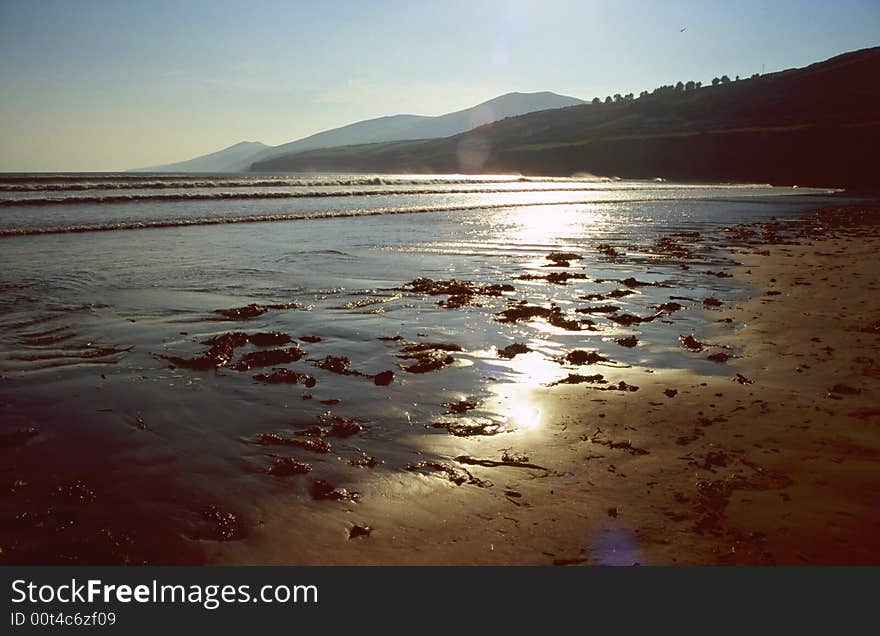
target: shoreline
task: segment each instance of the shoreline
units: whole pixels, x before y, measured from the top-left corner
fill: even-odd
[[[866,328],[880,318],[880,280],[874,257],[880,246],[880,229],[843,229],[829,237],[730,249],[740,264],[730,271],[760,291],[756,296],[709,311],[717,319],[711,333],[695,334],[710,345],[694,356],[730,351],[729,374],[708,376],[689,372],[633,368],[624,373],[602,369],[611,383],[623,378],[639,386],[638,392],[600,392],[576,385],[537,388],[517,398],[534,406],[543,427],[542,438],[521,437],[515,449],[502,437],[466,440],[467,455],[454,437],[441,452],[474,479],[461,485],[426,476],[420,493],[402,495],[386,483],[379,498],[369,496],[350,510],[351,522],[374,525],[367,539],[349,540],[341,535],[336,551],[296,554],[300,564],[595,565],[880,565],[880,476],[880,405],[875,396],[880,373],[880,337]],[[220,545],[213,558],[225,563],[278,564],[291,561],[282,528],[270,523],[245,543]],[[493,488],[477,487],[490,480]]]

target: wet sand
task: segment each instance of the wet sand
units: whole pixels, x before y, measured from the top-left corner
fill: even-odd
[[[100,304],[82,308],[44,304],[12,285],[10,305],[26,323],[8,339],[12,372],[0,375],[4,491],[0,491],[0,560],[7,563],[310,564],[867,564],[880,562],[877,461],[880,456],[878,246],[877,207],[865,206],[700,231],[682,229],[642,243],[575,241],[524,258],[500,259],[506,269],[449,280],[411,277],[444,274],[422,253],[393,257],[401,271],[349,296],[331,290],[313,299],[275,295],[244,297],[232,305],[226,295],[132,291],[142,303],[181,309],[156,316]]]
[[[545,386],[507,398],[532,407],[544,430],[540,437],[519,436],[513,449],[504,437],[448,437],[433,451],[456,460],[422,467],[424,477],[417,488],[392,481],[346,509],[348,536],[341,528],[335,549],[295,553],[302,564],[536,564],[541,565],[880,564],[880,391],[880,268],[876,257],[880,244],[878,228],[811,228],[790,241],[765,230],[765,244],[730,249],[741,264],[730,271],[757,290],[753,299],[706,310],[716,319],[710,333],[696,334],[693,357],[727,353],[728,375],[706,376],[687,371],[654,371],[646,368],[600,369],[610,384],[624,380],[638,391],[600,391],[592,384]],[[214,559],[241,563],[286,563],[292,558],[284,527],[292,520],[280,517],[258,528],[246,542],[218,544]]]

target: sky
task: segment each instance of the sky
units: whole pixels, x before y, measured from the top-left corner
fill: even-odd
[[[121,170],[188,159],[246,140],[275,145],[367,118],[403,113],[436,115],[469,107],[506,92],[550,91],[581,98],[633,92],[690,79],[706,82],[725,73],[731,77],[802,66],[848,51],[880,45],[880,0],[693,0],[689,1],[505,0],[236,1],[156,0],[0,0],[0,172]]]

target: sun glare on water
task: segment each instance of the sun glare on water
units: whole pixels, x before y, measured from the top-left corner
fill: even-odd
[[[511,233],[521,241],[533,244],[546,244],[568,239],[581,233],[578,228],[591,225],[596,221],[596,215],[581,206],[561,205],[559,206],[545,206],[525,207],[516,210],[512,219],[516,229]]]

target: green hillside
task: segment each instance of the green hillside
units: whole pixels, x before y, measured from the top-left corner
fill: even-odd
[[[876,158],[880,140],[880,47],[845,54],[807,67],[688,90],[666,87],[635,99],[543,111],[506,119],[462,134],[441,139],[369,144],[283,155],[252,165],[253,171],[304,171],[419,173],[520,173],[532,175],[565,176],[583,172],[626,178],[663,178],[681,180],[742,181],[825,186],[876,187]]]

